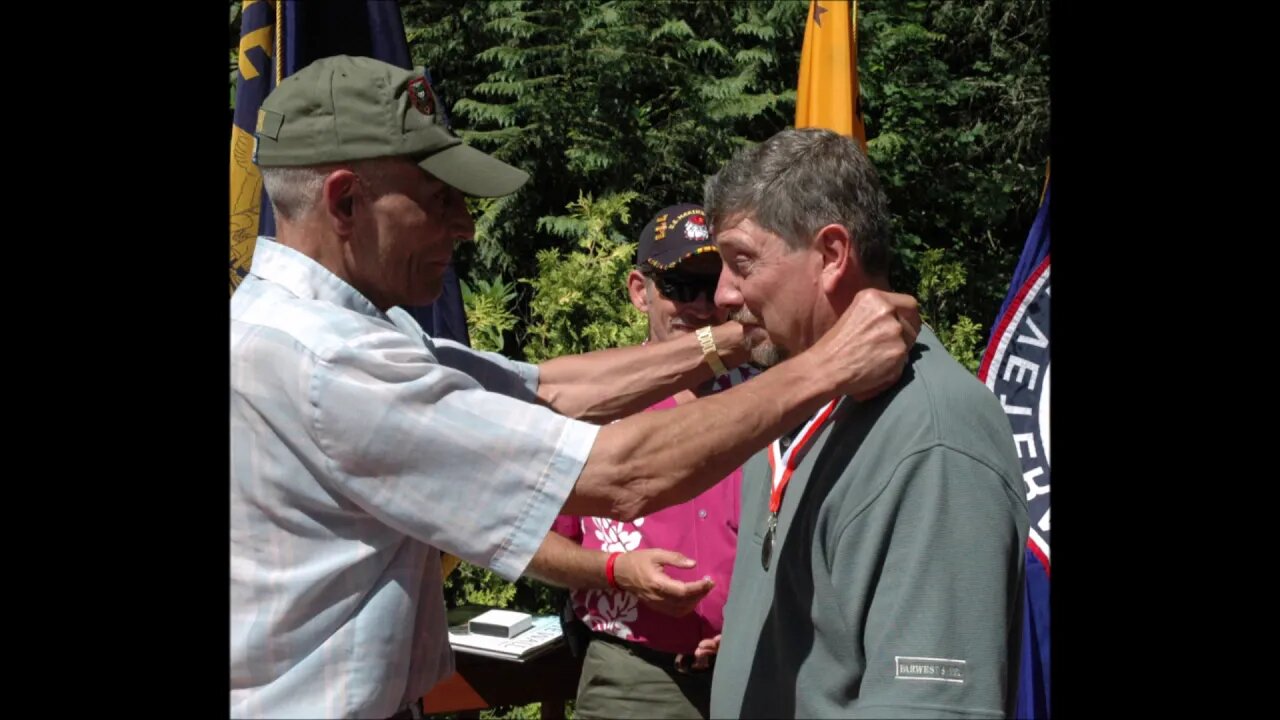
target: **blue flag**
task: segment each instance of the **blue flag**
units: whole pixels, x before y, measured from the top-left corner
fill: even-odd
[[[276,10],[273,4],[264,0],[244,0],[242,7],[235,104],[231,134],[230,171],[230,290],[232,294],[248,270],[258,234],[274,235],[274,224],[269,204],[263,189],[260,171],[253,162],[254,140],[257,113],[262,102],[275,86],[274,37]]]
[[[1050,293],[1050,189],[1047,182],[1043,199],[1011,281],[1011,286],[993,328],[978,376],[999,398],[1010,422],[1021,463],[1030,512],[1030,529],[1026,552],[1026,579],[1016,717],[1038,720],[1050,717],[1050,585],[1050,456],[1049,409],[1050,387],[1049,311]]]
[[[282,0],[277,8],[264,0],[245,0],[242,14],[241,69],[245,64],[246,33],[259,32],[254,38],[263,38],[268,59],[278,52],[280,78],[288,77],[320,58],[341,54],[370,57],[408,69],[413,68],[398,3],[381,0],[328,0],[324,2]],[[469,337],[459,283],[451,263],[444,274],[442,294],[433,305],[405,308],[432,337],[450,339],[469,345]],[[256,85],[242,73],[238,81],[235,120],[237,128],[247,131],[251,150],[253,125],[258,107],[275,83],[274,71]],[[266,197],[262,195],[260,216],[254,230],[256,234],[274,235],[274,223]],[[275,48],[271,29],[277,21],[282,25],[280,36],[283,48]],[[234,275],[237,256],[233,202],[232,261]],[[233,197],[234,193],[235,142],[233,138]],[[268,22],[265,35],[255,28]],[[247,270],[248,257],[242,266]]]

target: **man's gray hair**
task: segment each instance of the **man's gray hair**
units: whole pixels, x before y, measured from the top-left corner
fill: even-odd
[[[807,128],[783,130],[762,143],[739,151],[720,171],[705,182],[704,205],[713,229],[723,226],[727,220],[749,217],[763,228],[784,238],[792,250],[806,247],[818,230],[831,223],[843,226],[849,233],[864,271],[873,276],[887,276],[891,254],[891,229],[886,197],[881,188],[876,171],[855,140],[826,129]]]
[[[340,168],[349,168],[377,193],[381,192],[385,176],[382,171],[387,162],[395,162],[398,158],[380,158],[345,163],[298,167],[261,167],[263,180],[274,214],[287,220],[296,220],[311,210],[320,198],[324,180],[333,171]]]

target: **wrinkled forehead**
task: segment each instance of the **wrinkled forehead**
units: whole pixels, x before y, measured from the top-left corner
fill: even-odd
[[[718,249],[723,253],[736,251],[753,250],[757,252],[766,251],[772,246],[787,247],[787,242],[783,237],[766,228],[757,221],[751,213],[741,212],[726,217],[725,221],[716,224],[713,237]]]

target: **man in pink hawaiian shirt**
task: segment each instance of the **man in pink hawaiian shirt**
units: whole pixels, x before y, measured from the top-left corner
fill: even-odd
[[[722,612],[730,582],[737,540],[741,471],[737,470],[694,499],[627,523],[599,517],[560,516],[552,529],[587,550],[619,555],[606,564],[606,577],[569,583],[574,614],[591,630],[575,707],[576,717],[704,718],[708,717],[712,666],[722,624]],[[701,206],[682,203],[659,212],[641,233],[636,266],[627,279],[631,302],[649,318],[649,341],[660,341],[726,321],[726,313],[714,305],[714,292],[722,264]],[[743,367],[721,372],[713,382],[695,391],[684,391],[652,406],[650,410],[671,407],[743,382],[752,369]],[[534,567],[557,563],[554,555],[534,560]],[[663,571],[680,584],[661,585]],[[540,553],[552,553],[556,545],[548,541]],[[569,564],[567,551],[559,564]]]

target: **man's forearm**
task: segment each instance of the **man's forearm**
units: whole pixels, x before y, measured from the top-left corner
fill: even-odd
[[[750,456],[813,414],[823,403],[836,395],[836,389],[814,365],[816,359],[807,353],[782,363],[745,384],[674,408],[636,414],[602,428],[576,484],[564,506],[566,513],[607,517],[628,520],[695,497],[744,463]]]
[[[525,574],[546,583],[570,589],[602,589],[608,587],[606,576],[606,563],[609,553],[587,549],[553,531],[548,533],[541,546],[526,569]]]
[[[616,555],[614,578],[617,589],[634,595],[647,606],[659,612],[676,617],[687,614],[714,588],[714,581],[708,577],[691,582],[679,581],[666,574],[667,565],[689,570],[697,563],[677,552],[654,548],[612,553],[584,548],[554,532],[549,533],[526,569],[525,574],[547,583],[577,590],[601,590],[609,587],[606,568],[609,555]]]
[[[549,360],[539,366],[538,396],[559,413],[598,424],[602,424],[638,412],[675,393],[712,379],[713,373],[705,361],[699,341],[692,333],[665,342],[599,351]],[[741,326],[736,323],[726,323],[712,329],[720,354],[727,367],[733,367],[747,359]]]

